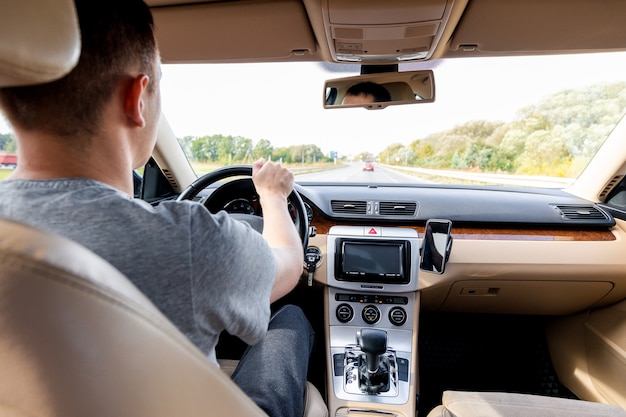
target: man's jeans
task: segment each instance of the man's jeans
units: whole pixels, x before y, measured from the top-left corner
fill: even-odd
[[[232,377],[233,381],[258,405],[271,417],[299,417],[303,415],[303,402],[307,376],[309,358],[314,346],[314,332],[305,315],[299,307],[287,304],[277,311],[271,318],[266,336],[258,344],[248,347],[244,353]]]

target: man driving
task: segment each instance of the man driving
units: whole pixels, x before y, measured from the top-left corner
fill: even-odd
[[[8,180],[0,182],[0,215],[69,237],[103,257],[128,277],[212,361],[217,363],[215,349],[220,333],[224,330],[249,344],[232,379],[270,416],[297,416],[302,414],[305,384],[314,335],[306,317],[298,307],[287,305],[271,315],[270,303],[291,292],[302,274],[303,248],[287,208],[287,197],[293,189],[294,175],[279,164],[259,160],[253,163],[252,178],[263,209],[264,223],[262,234],[224,213],[212,214],[202,205],[188,201],[165,201],[155,206],[133,198],[133,170],[146,164],[155,145],[161,108],[160,83],[160,58],[150,10],[142,0],[76,0],[82,47],[78,65],[63,78],[43,85],[0,89],[0,106],[16,135],[19,164]]]

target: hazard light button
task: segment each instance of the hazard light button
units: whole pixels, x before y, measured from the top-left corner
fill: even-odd
[[[369,226],[365,226],[364,229],[366,237],[367,236],[382,236],[382,228],[378,227]]]

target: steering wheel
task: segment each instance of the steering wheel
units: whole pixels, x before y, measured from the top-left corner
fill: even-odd
[[[241,176],[248,177],[241,180],[249,182],[248,186],[254,190],[254,186],[252,180],[252,165],[232,165],[225,167],[219,168],[200,177],[191,184],[177,197],[177,201],[190,200],[194,198],[203,190],[215,182],[228,178]],[[288,204],[293,208],[292,213],[295,213],[294,223],[303,244],[305,250],[308,244],[309,230],[308,219],[305,206],[299,194],[294,189],[288,197]],[[237,213],[230,216],[245,221],[261,234],[264,221],[261,216],[250,214]],[[211,201],[211,196],[215,194],[217,190],[203,202],[208,209]]]

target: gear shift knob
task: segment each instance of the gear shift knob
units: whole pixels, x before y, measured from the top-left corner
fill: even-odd
[[[387,351],[387,332],[383,330],[373,329],[361,329],[357,334],[357,342],[360,346],[361,350],[365,353],[367,369],[369,373],[373,374],[377,372],[379,367],[379,356]]]

